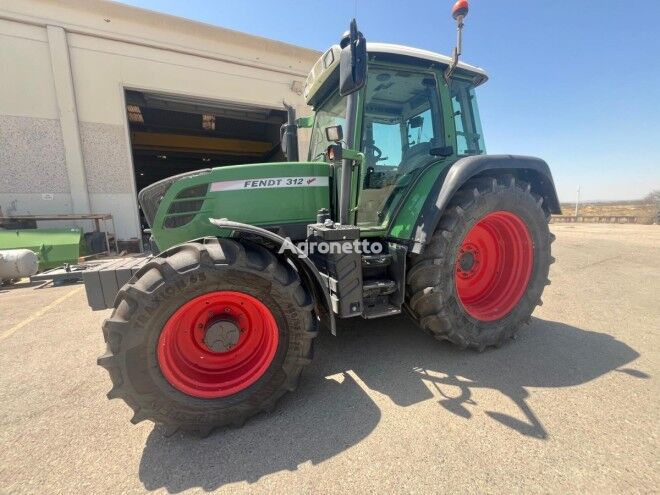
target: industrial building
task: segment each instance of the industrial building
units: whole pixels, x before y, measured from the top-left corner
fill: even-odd
[[[0,208],[3,215],[111,213],[119,240],[133,240],[138,247],[142,226],[136,195],[141,188],[164,177],[191,170],[233,164],[283,160],[279,145],[279,128],[286,118],[282,101],[292,104],[302,116],[308,111],[301,93],[308,70],[321,54],[316,51],[197,22],[106,1],[74,0],[0,0]],[[306,136],[302,133],[299,147],[307,149]],[[69,225],[85,227],[84,223],[72,221]]]

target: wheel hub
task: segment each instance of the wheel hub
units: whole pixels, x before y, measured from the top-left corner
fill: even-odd
[[[204,338],[204,342],[209,349],[216,353],[226,352],[236,346],[239,341],[240,335],[240,328],[235,322],[227,318],[223,318],[211,322],[206,328]]]
[[[477,258],[478,256],[478,252],[474,246],[466,246],[461,249],[458,261],[457,267],[460,275],[464,277],[472,275],[476,267],[479,262]]]

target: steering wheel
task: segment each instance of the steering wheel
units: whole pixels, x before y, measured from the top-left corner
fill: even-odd
[[[376,146],[372,144],[371,144],[366,147],[370,150],[373,151],[375,160],[374,161],[376,162],[380,160],[382,156],[382,151]]]

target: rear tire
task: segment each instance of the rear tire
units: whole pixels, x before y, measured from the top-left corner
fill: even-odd
[[[553,261],[550,244],[554,239],[548,228],[548,215],[544,209],[542,198],[532,193],[530,185],[509,176],[472,178],[457,192],[444,213],[430,242],[421,254],[411,256],[407,278],[406,308],[418,325],[440,340],[447,340],[461,347],[482,350],[489,346],[499,346],[513,337],[523,322],[528,322],[536,306],[542,304],[541,296],[548,279],[549,266]]]
[[[109,371],[113,386],[107,398],[121,398],[134,410],[133,423],[149,420],[166,425],[168,433],[181,429],[204,436],[217,426],[231,425],[240,426],[248,418],[262,411],[270,412],[284,392],[295,390],[302,368],[312,360],[312,339],[317,335],[311,295],[304,289],[296,270],[261,246],[222,239],[208,239],[203,243],[186,243],[149,262],[118,292],[112,316],[103,323],[103,331],[108,350],[97,362]],[[232,355],[222,369],[210,369],[204,374],[197,371],[210,359],[226,360],[230,351],[238,353],[247,346],[242,359]],[[193,341],[197,327],[207,334],[214,324],[213,333],[223,333],[223,345],[211,340]],[[206,326],[201,323],[189,324],[198,313],[209,320]],[[226,323],[223,312],[237,313],[235,323]],[[195,309],[195,304],[209,304],[216,309],[205,314],[205,307]],[[236,386],[223,388],[226,373]],[[257,334],[249,346],[239,339]],[[181,338],[188,348],[177,348],[176,338]],[[208,360],[195,362],[197,350]],[[229,345],[225,342],[232,331],[235,339]],[[246,364],[236,372],[236,359]],[[252,306],[252,311],[241,312],[243,305]],[[225,300],[232,307],[221,306]],[[193,313],[186,310],[192,303]]]

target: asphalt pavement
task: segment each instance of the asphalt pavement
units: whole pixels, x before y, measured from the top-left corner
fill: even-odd
[[[317,339],[315,359],[305,372],[298,390],[282,399],[274,413],[256,416],[240,429],[223,429],[202,440],[179,433],[166,439],[162,428],[146,422],[130,425],[131,410],[123,402],[104,398],[111,385],[107,373],[94,362],[104,349],[100,325],[109,312],[91,312],[80,286],[37,289],[23,285],[0,289],[0,493],[122,493],[161,492],[352,493],[428,492],[491,493],[657,493],[660,489],[659,423],[660,329],[660,226],[556,224],[551,284],[532,320],[508,346],[480,353],[460,350],[425,335],[404,317],[379,320],[350,320],[337,339],[325,333]]]

